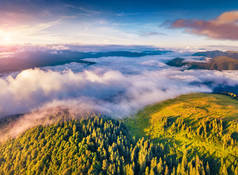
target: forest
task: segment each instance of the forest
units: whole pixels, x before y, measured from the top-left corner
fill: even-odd
[[[148,139],[142,138],[137,140],[130,136],[124,124],[116,120],[100,118],[96,116],[88,119],[67,121],[46,127],[40,126],[30,129],[17,139],[10,140],[0,148],[1,157],[0,162],[0,173],[3,174],[182,174],[186,173],[201,174],[210,174],[210,169],[208,161],[202,161],[198,155],[188,160],[185,154],[181,157],[174,154],[168,145],[159,144],[155,144]]]
[[[190,99],[190,101],[193,105],[198,99],[206,97],[202,94],[193,94],[147,107],[134,116],[126,119],[118,120],[102,116],[93,115],[79,119],[62,120],[50,125],[40,125],[27,130],[21,135],[16,138],[12,138],[0,144],[0,175],[10,174],[86,174],[143,174],[152,175],[156,174],[173,175],[199,174],[204,175],[216,174],[223,175],[229,174],[234,175],[238,174],[238,128],[237,119],[224,117],[217,117],[211,110],[214,106],[210,100],[216,97],[216,104],[222,99],[224,102],[232,100],[236,106],[236,100],[223,95],[215,95],[207,96],[207,103],[210,101],[211,109],[207,107],[208,113],[204,114],[200,111],[196,109],[194,113],[201,112],[196,115],[191,118],[192,114],[187,114],[185,110],[179,111],[180,105],[178,102],[183,98],[183,103],[186,107],[186,99]],[[222,106],[216,108],[220,114],[227,112],[222,110]],[[164,113],[168,106],[170,112]],[[175,102],[176,107],[175,114],[173,110]],[[203,117],[208,114],[212,117]],[[237,111],[233,111],[235,117]],[[143,128],[141,128],[143,122]]]

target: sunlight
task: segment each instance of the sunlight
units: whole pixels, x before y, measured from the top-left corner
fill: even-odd
[[[12,38],[12,34],[10,32],[0,31],[0,44],[12,44],[13,40]]]

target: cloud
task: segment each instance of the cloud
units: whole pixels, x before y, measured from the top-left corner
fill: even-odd
[[[140,35],[143,36],[166,36],[166,34],[161,32],[156,32],[150,31],[152,32],[141,32]]]
[[[83,14],[86,16],[91,16],[89,17],[93,16],[97,16],[103,13],[102,12],[102,11],[90,9],[85,7],[75,5],[69,4],[67,4],[64,6],[72,10],[77,10],[78,12],[76,13]]]
[[[137,75],[124,76],[120,71],[106,70],[100,70],[96,69],[92,71],[85,71],[78,73],[74,73],[70,70],[65,72],[45,71],[38,69],[29,69],[31,70],[26,70],[20,73],[14,78],[10,76],[5,79],[0,79],[1,92],[0,93],[0,114],[3,116],[18,113],[24,113],[50,102],[70,100],[71,99],[89,99],[84,102],[93,101],[95,104],[100,102],[103,110],[105,107],[104,104],[111,104],[111,107],[108,107],[109,112],[104,110],[98,112],[104,112],[119,116],[128,115],[133,109],[137,109],[145,104],[154,102],[160,99],[164,99],[166,95],[165,90],[170,91],[168,86],[170,81],[166,79],[166,75],[162,75],[158,72],[151,73],[147,72]],[[174,85],[177,90],[174,94],[178,94],[182,91]],[[153,96],[157,93],[161,93],[159,96]],[[187,88],[192,91],[193,88]],[[27,88],[23,87],[27,84]],[[162,81],[164,82],[162,86]]]
[[[16,137],[28,129],[38,125],[46,125],[53,124],[57,122],[66,120],[71,119],[79,119],[89,117],[96,115],[100,116],[101,115],[96,113],[90,112],[90,113],[83,109],[88,109],[94,105],[95,110],[96,106],[88,101],[88,104],[82,103],[78,100],[71,100],[69,101],[64,101],[63,105],[62,102],[52,102],[49,104],[47,104],[38,109],[34,110],[31,112],[21,116],[12,121],[8,124],[1,127],[0,132],[0,142],[4,141],[10,137],[12,138]],[[86,99],[82,99],[80,100],[84,100]]]
[[[215,19],[213,20],[208,21],[200,20],[190,20],[180,19],[173,22],[172,25],[173,28],[184,28],[188,32],[209,37],[209,38],[218,39],[237,40],[238,40],[238,11],[229,11],[231,12],[227,12],[223,13]]]
[[[0,84],[1,88],[0,95],[0,115],[5,116],[14,114],[25,113],[49,104],[58,104],[72,106],[85,106],[81,109],[88,112],[101,112],[111,116],[120,117],[130,115],[146,105],[187,93],[196,92],[211,92],[213,87],[223,84],[234,85],[238,84],[237,76],[237,72],[233,73],[212,71],[182,71],[172,68],[155,71],[144,71],[138,74],[124,74],[119,71],[96,68],[92,70],[86,70],[82,72],[75,73],[70,70],[61,72],[52,71],[50,70],[46,71],[38,69],[31,69],[23,71],[15,77],[11,76],[0,79]],[[212,82],[212,85],[207,86],[202,82]],[[193,82],[200,83],[200,85],[194,85]],[[76,105],[68,105],[70,104],[78,104]]]
[[[98,59],[93,59],[97,64],[84,68],[80,67],[79,63],[73,63],[65,65],[24,70],[18,73],[10,74],[8,76],[0,77],[0,117],[18,114],[26,114],[3,130],[0,130],[0,140],[10,136],[14,137],[31,127],[41,124],[49,124],[63,116],[68,116],[73,118],[82,116],[89,113],[101,113],[112,117],[121,118],[132,115],[144,106],[175,97],[184,94],[195,92],[212,92],[213,89],[224,85],[231,86],[238,86],[238,71],[223,71],[197,70],[187,70],[183,71],[177,68],[169,67],[163,63],[178,53],[170,53],[167,55],[148,56],[137,58],[115,57],[102,57]]]

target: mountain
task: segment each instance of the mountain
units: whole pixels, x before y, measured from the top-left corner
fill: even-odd
[[[178,155],[171,156],[166,144],[161,145],[154,143],[148,139],[142,138],[136,140],[129,134],[125,125],[117,120],[102,118],[96,116],[86,119],[65,121],[52,125],[38,126],[28,130],[18,138],[9,140],[0,146],[0,174],[169,174],[181,171],[178,167],[181,167],[182,163],[185,159]],[[206,173],[210,171],[207,161],[202,161],[198,156],[194,156],[191,160],[185,160],[189,164],[188,172]]]
[[[119,120],[92,115],[77,119],[73,119],[70,114],[62,113],[52,117],[59,120],[54,123],[47,124],[47,123],[29,129],[22,134],[15,138],[9,139],[0,144],[0,174],[140,174],[217,174],[221,175],[226,174],[238,174],[238,101],[228,96],[216,94],[207,94],[199,93],[193,94],[185,95],[159,103],[147,107],[138,112],[135,116]]]
[[[183,61],[186,59],[178,57],[176,58],[175,58],[167,62],[167,65],[171,66],[180,67],[185,66],[187,63]]]
[[[183,66],[187,69],[199,69],[218,70],[238,70],[238,52],[234,51],[227,51],[225,52],[217,50],[215,51],[197,52],[192,55],[193,56],[200,56],[212,58],[208,61],[207,62],[189,61],[185,60],[187,59],[181,58],[175,58],[167,62],[167,65],[172,66],[179,67],[183,67]]]
[[[169,149],[173,149],[173,154],[180,155],[186,155],[188,160],[196,155],[202,158],[203,161],[207,160],[212,174],[236,174],[234,169],[238,166],[238,101],[227,96],[216,94],[205,94],[200,93],[194,94],[185,95],[153,105],[147,107],[139,112],[133,117],[127,119],[125,123],[131,134],[136,136],[139,138],[143,136],[154,140],[155,142],[169,145]],[[225,170],[225,166],[228,172],[221,172]]]
[[[27,51],[17,52],[9,57],[3,58],[0,59],[0,73],[7,73],[31,68],[49,66],[53,66],[66,64],[74,62],[89,65],[95,64],[95,62],[87,61],[82,59],[90,58],[111,57],[109,56],[126,57],[140,57],[150,55],[160,55],[168,52],[170,51],[153,50],[155,51],[143,51],[139,52],[129,51],[121,51],[99,52],[82,52],[67,50],[47,50],[45,51]]]
[[[213,58],[209,64],[208,69],[213,70],[238,70],[238,59],[236,58],[224,56],[218,56],[220,57],[215,57],[214,60]]]
[[[214,50],[216,51],[212,51],[198,52],[194,53],[193,56],[203,56],[211,58],[214,58],[219,56],[223,56],[230,57],[238,59],[238,52],[236,51],[224,51]]]
[[[200,62],[190,61],[186,61],[186,59],[182,58],[175,58],[167,62],[167,65],[172,66],[178,67],[182,67],[184,66],[188,69],[200,69],[217,70],[238,70],[238,59],[230,57],[224,56],[218,56],[212,59],[207,62]]]

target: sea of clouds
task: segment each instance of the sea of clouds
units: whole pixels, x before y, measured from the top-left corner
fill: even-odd
[[[85,60],[96,62],[96,64],[90,66],[79,63],[72,63],[64,65],[31,69],[25,70],[17,73],[13,73],[0,78],[0,116],[4,116],[27,113],[40,108],[48,106],[66,106],[76,108],[81,111],[91,111],[104,113],[113,117],[124,117],[134,113],[146,105],[151,104],[183,94],[195,92],[212,92],[213,88],[219,86],[226,84],[232,86],[238,84],[238,71],[223,71],[197,70],[185,70],[168,66],[164,62],[175,57],[177,53],[169,53],[164,55],[148,56],[135,58],[119,57],[104,57],[93,59],[89,58]]]
[[[183,53],[174,52],[161,55],[147,56],[135,58],[119,57],[104,57],[93,59],[89,58],[85,60],[96,62],[92,65],[86,65],[79,63],[72,63],[58,66],[30,69],[5,75],[0,78],[0,117],[18,114],[24,114],[29,113],[14,127],[13,131],[20,127],[22,131],[37,123],[38,119],[44,117],[45,113],[53,112],[53,109],[69,109],[74,115],[91,112],[101,113],[112,117],[121,118],[132,115],[145,106],[151,104],[178,96],[182,94],[197,92],[212,92],[214,88],[225,85],[232,86],[238,85],[238,71],[191,70],[183,70],[183,68],[178,68],[167,66],[165,62],[177,56],[189,57]]]

